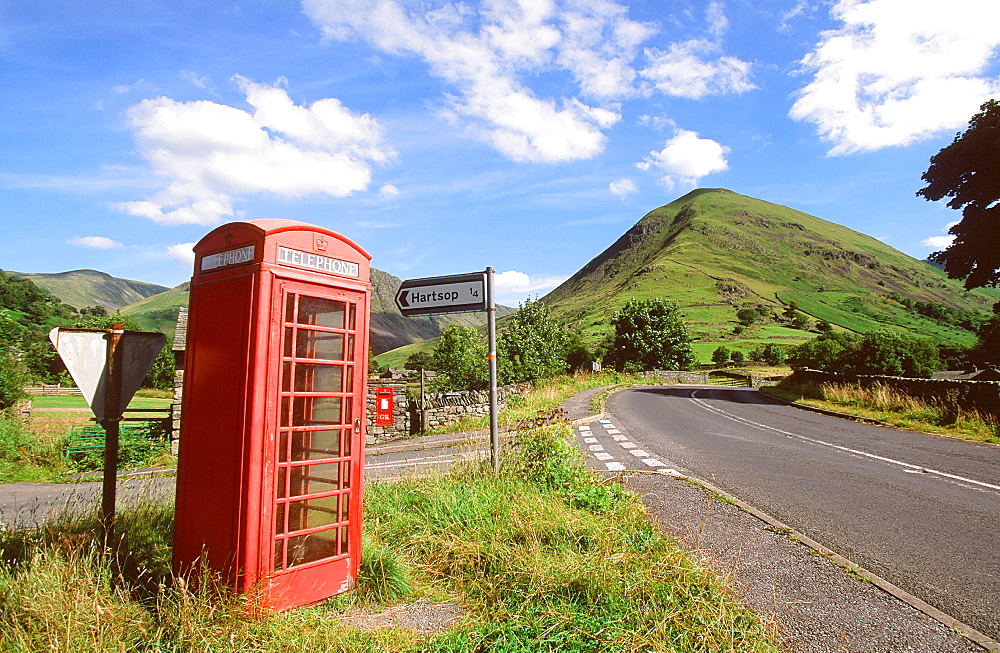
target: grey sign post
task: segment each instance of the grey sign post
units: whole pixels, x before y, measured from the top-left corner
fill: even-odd
[[[496,346],[496,311],[493,286],[494,276],[494,267],[489,267],[483,272],[405,280],[395,296],[397,306],[403,315],[408,317],[439,314],[487,311],[490,390],[490,418],[491,458],[494,471],[499,470],[499,451]]]

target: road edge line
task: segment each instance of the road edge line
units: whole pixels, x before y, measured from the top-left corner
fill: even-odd
[[[710,483],[698,478],[678,473],[647,472],[690,481],[721,497],[770,526],[781,531],[780,533],[811,548],[838,566],[865,579],[884,591],[951,629],[970,641],[992,653],[1000,653],[1000,643],[974,628],[964,623],[852,561],[766,513]]]

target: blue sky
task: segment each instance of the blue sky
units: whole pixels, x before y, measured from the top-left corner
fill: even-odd
[[[500,272],[501,300],[509,304],[546,292],[608,246],[643,215],[696,187],[721,187],[802,210],[874,236],[919,259],[944,246],[956,212],[915,197],[930,157],[962,130],[983,101],[1000,95],[1000,5],[996,0],[715,0],[704,2],[637,0],[313,0],[86,2],[0,0],[0,269],[47,273],[93,267],[117,276],[174,286],[191,276],[190,245],[223,221],[271,217],[298,219],[331,228],[355,240],[373,255],[372,265],[403,278],[463,273],[493,266]]]

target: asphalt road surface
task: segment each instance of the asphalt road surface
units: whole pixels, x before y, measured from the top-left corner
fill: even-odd
[[[1000,639],[1000,446],[893,429],[814,413],[776,403],[754,390],[716,387],[660,386],[619,392],[609,399],[606,410],[652,461],[713,483],[936,607],[996,639]]]

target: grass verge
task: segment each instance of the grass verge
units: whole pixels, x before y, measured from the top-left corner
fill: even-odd
[[[899,428],[952,436],[981,442],[1000,443],[1000,422],[976,411],[967,411],[952,402],[945,400],[930,402],[903,394],[887,386],[879,385],[867,388],[851,385],[800,383],[787,379],[778,385],[761,388],[764,393],[800,404],[862,417],[878,419]]]
[[[777,651],[769,627],[733,599],[725,586],[653,526],[637,497],[610,483],[600,483],[584,466],[565,424],[520,432],[497,476],[476,465],[461,468],[448,475],[367,486],[365,500],[365,552],[357,590],[315,606],[254,618],[238,598],[208,584],[193,592],[166,571],[171,514],[164,506],[141,506],[118,518],[122,541],[112,556],[104,556],[95,548],[96,526],[92,517],[62,521],[40,530],[0,532],[0,651],[273,651],[278,650],[506,653],[544,651]],[[409,605],[456,605],[461,615],[442,631],[428,632],[396,626],[360,628],[350,616],[358,608],[403,612]]]

